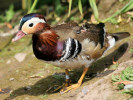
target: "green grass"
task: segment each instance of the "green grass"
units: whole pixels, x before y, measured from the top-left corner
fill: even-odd
[[[47,98],[49,96],[46,94],[42,95],[41,94],[40,98]]]
[[[133,88],[129,89],[131,90],[127,90],[122,93],[124,93],[129,94],[133,96]]]
[[[117,68],[119,64],[117,63],[118,64],[114,64],[110,66],[110,70],[111,68],[112,70]]]
[[[69,0],[69,5],[68,16],[69,17],[71,13],[72,1],[73,0]]]
[[[129,0],[131,1],[127,4],[121,9],[116,12],[111,16],[108,18],[103,20],[102,22],[105,22],[110,21],[117,16],[126,12],[132,9],[133,7],[133,0]]]
[[[133,9],[133,0],[130,0],[129,3],[127,3],[124,7],[117,11],[111,16],[103,20],[100,20],[99,18],[99,14],[96,2],[96,0],[88,0],[88,1],[93,12],[95,18],[97,22],[101,22],[105,23],[106,22],[110,22],[114,24],[118,24],[119,23],[118,20],[115,19],[115,17],[124,13],[132,9]],[[81,0],[78,0],[78,5],[79,11],[82,17],[83,17],[83,6]],[[74,1],[70,0],[69,0],[69,4],[68,17],[70,17],[72,8],[72,3],[74,3]]]
[[[99,16],[98,10],[96,4],[96,0],[89,0],[90,5],[93,11],[94,16],[96,20],[96,21],[100,21]]]
[[[53,66],[54,70],[60,70],[61,68],[54,66],[54,68]]]
[[[133,68],[129,67],[126,68],[126,69],[122,71],[120,75],[112,75],[112,81],[115,82],[120,82],[121,80],[126,81],[133,81]]]
[[[112,81],[113,83],[117,82],[126,81],[133,81],[133,68],[129,67],[128,67],[119,74],[121,75],[112,75]],[[127,93],[128,94],[133,95],[133,88],[129,89],[131,90],[124,90],[123,93]],[[118,90],[122,90],[123,89],[125,85],[122,83],[117,85]]]
[[[128,51],[132,53],[133,52],[133,48],[129,48],[131,49]]]
[[[34,1],[31,7],[28,12],[28,13],[32,13],[34,10],[37,4],[38,0],[34,0]]]
[[[0,18],[0,22],[2,23],[11,21],[14,16],[15,12],[14,10],[14,6],[15,5],[11,4],[8,9],[5,13],[5,15],[2,15],[1,13]]]

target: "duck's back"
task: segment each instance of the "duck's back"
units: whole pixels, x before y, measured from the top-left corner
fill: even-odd
[[[103,23],[98,24],[94,25],[96,24],[91,24],[85,23],[84,25],[80,26],[76,23],[74,22],[68,22],[70,23],[58,25],[54,27],[51,28],[56,32],[56,35],[57,33],[60,37],[60,40],[64,40],[70,38],[76,39],[80,42],[81,42],[86,39],[90,39],[88,40],[93,41],[97,44],[100,43],[103,47],[103,43],[105,39],[103,38],[105,38],[105,34],[104,25]]]

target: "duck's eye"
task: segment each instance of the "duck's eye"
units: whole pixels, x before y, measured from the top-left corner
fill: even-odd
[[[30,22],[29,27],[32,27],[33,25],[33,23],[31,23]]]

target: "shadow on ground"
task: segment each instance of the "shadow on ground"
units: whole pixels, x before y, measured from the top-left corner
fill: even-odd
[[[64,78],[62,79],[55,79],[52,75],[50,76],[49,76],[40,80],[33,85],[29,87],[31,87],[31,89],[26,88],[29,86],[25,87],[21,87],[13,91],[10,95],[10,96],[5,99],[6,100],[10,100],[18,96],[25,95],[25,94],[27,95],[31,95],[35,96],[42,95],[50,92],[47,91],[51,88],[49,87],[53,87],[57,85],[60,86],[63,84],[64,80]],[[87,75],[91,75],[95,73],[103,71],[104,69],[110,67],[108,66],[112,65],[112,59],[114,56],[114,60],[117,61],[126,51],[128,47],[128,43],[125,43],[123,44],[116,50],[110,54],[94,63],[90,68],[90,69],[87,74]],[[71,74],[71,77],[72,83],[75,83],[78,79],[82,73],[82,70],[80,69],[78,70],[74,70],[72,73],[74,74]],[[108,74],[110,74],[109,72]],[[76,80],[75,78],[76,76]],[[86,79],[85,81],[87,81]]]

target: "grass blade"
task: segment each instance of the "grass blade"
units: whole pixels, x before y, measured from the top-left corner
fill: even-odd
[[[28,11],[29,11],[32,5],[32,0],[28,0]]]
[[[28,12],[28,13],[32,13],[35,8],[37,4],[38,0],[34,0],[33,4],[32,5],[32,6]]]
[[[25,0],[22,0],[22,9],[25,9],[26,7]]]
[[[81,15],[83,18],[83,12],[81,0],[78,0],[78,7]]]
[[[132,9],[133,9],[133,0],[129,0],[131,1],[120,10],[115,13],[110,17],[102,21],[102,22],[106,22],[111,20],[113,18],[120,14],[124,13]]]
[[[120,13],[124,13],[132,9],[133,9],[133,0],[131,0],[129,3],[120,10]]]
[[[96,4],[96,0],[89,0],[90,5],[93,11],[95,19],[98,21],[99,21],[99,15],[98,10]]]
[[[69,0],[69,6],[68,17],[69,17],[71,12],[72,0]]]

